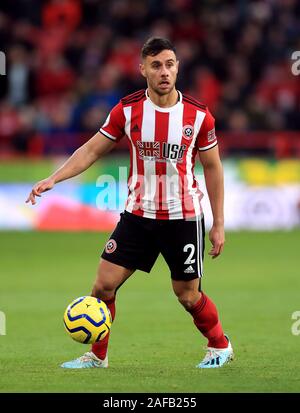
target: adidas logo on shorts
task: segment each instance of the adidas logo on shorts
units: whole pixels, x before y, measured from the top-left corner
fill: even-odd
[[[194,273],[195,272],[194,268],[190,265],[189,267],[184,270],[184,273]]]

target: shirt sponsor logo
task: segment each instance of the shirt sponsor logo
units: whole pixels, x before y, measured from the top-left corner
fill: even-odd
[[[147,142],[137,141],[137,146],[139,154],[139,158],[141,159],[154,160],[158,162],[182,162],[182,159],[187,146],[183,145],[173,144],[165,142],[161,144],[160,142]]]

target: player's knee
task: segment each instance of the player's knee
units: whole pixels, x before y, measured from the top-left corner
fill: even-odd
[[[178,300],[183,307],[188,311],[191,310],[197,300],[194,296],[193,294],[182,294],[177,296]]]
[[[116,287],[114,283],[110,280],[105,280],[97,279],[93,287],[92,294],[95,297],[102,299],[108,299],[112,298],[115,294]]]

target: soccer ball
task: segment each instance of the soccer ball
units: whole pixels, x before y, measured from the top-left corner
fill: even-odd
[[[104,302],[97,298],[89,296],[84,296],[76,299],[66,308],[64,315],[64,323],[66,330],[71,337],[73,339],[78,342],[86,344],[92,344],[101,340],[109,333],[112,321],[110,311]]]

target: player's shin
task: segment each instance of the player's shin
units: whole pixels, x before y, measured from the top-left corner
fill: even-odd
[[[198,329],[208,340],[208,347],[219,348],[226,348],[228,345],[228,341],[224,335],[223,330],[221,324],[219,320],[217,309],[214,303],[202,292],[200,300],[190,309],[188,311],[192,315],[194,323]]]
[[[92,347],[92,351],[99,359],[104,360],[106,356],[109,340],[110,333],[108,333],[104,339],[100,341],[93,344]],[[115,317],[115,313],[116,309],[115,308],[115,295],[112,299],[107,299],[101,300],[105,302],[111,314],[112,320],[113,321]]]

